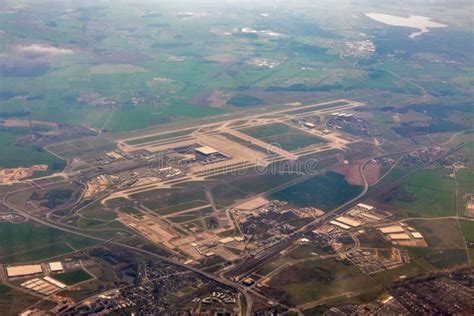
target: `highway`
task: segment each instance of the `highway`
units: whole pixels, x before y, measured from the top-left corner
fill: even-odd
[[[245,297],[246,307],[245,315],[251,315],[253,304],[253,300],[246,288],[242,285],[232,281],[224,279],[201,270],[172,259],[165,257],[143,249],[107,239],[89,235],[85,233],[69,228],[32,216],[27,212],[25,212],[14,205],[1,200],[0,204],[15,211],[16,212],[32,221],[69,233],[79,236],[111,244],[142,253],[163,261],[176,265],[221,284],[226,285],[238,291]]]

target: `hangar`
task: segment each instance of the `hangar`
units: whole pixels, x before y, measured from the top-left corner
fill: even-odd
[[[203,147],[199,147],[195,148],[195,151],[203,155],[208,156],[210,155],[219,153],[219,151],[211,147],[207,146],[201,146]]]

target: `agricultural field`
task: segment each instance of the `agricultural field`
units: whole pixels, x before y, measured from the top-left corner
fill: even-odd
[[[381,301],[389,295],[399,300],[394,288],[413,281],[409,279],[472,263],[474,256],[474,200],[473,83],[474,55],[472,49],[472,5],[463,0],[454,6],[445,1],[333,1],[329,0],[259,1],[62,1],[3,0],[0,13],[0,177],[0,265],[62,261],[65,273],[44,272],[72,287],[58,294],[67,297],[65,315],[97,308],[103,313],[260,315],[267,314],[390,314],[421,313],[410,308],[435,305],[433,300],[414,304],[400,300],[400,311]],[[40,308],[42,314],[58,314],[55,296],[36,294],[19,286],[21,280],[1,272],[0,277],[0,315],[18,315],[27,308]],[[406,235],[385,235],[378,229],[388,224],[406,227]],[[340,216],[361,220],[360,225],[346,219],[348,227],[329,222]],[[420,314],[459,314],[458,310],[433,309]],[[394,260],[395,267],[369,255],[376,253]],[[457,298],[448,308],[462,306],[463,298]],[[116,296],[101,304],[105,292]],[[246,278],[254,278],[254,286],[248,286]]]
[[[408,177],[405,183],[403,195],[394,202],[394,207],[398,215],[402,217],[434,217],[455,215],[455,201],[454,197],[455,187],[455,181],[451,178],[449,178],[446,171],[442,169],[426,169],[418,172]]]
[[[0,283],[0,305],[2,309],[2,314],[9,315],[16,315],[20,313],[24,309],[40,300],[40,298],[34,296],[12,288],[7,286]]]
[[[295,264],[290,267],[284,269],[271,279],[269,285],[278,289],[282,290],[288,294],[294,304],[298,305],[346,292],[355,292],[370,288],[374,288],[376,285],[374,281],[357,270],[357,268],[351,264],[343,261],[337,261],[333,259],[327,259],[323,260],[313,260]]]
[[[2,149],[2,153],[0,156],[0,168],[26,167],[39,164],[43,164],[48,165],[48,170],[41,172],[37,172],[37,175],[46,175],[62,171],[66,165],[66,162],[52,155],[39,146],[30,144],[15,144],[16,138],[28,132],[23,129],[13,128],[0,128],[0,146]]]
[[[323,139],[282,123],[275,123],[272,124],[246,128],[239,131],[243,133],[267,143],[281,148],[288,151],[292,151],[313,145],[325,143]]]
[[[329,211],[356,197],[362,190],[362,188],[358,186],[348,184],[343,175],[334,172],[330,172],[323,175],[315,176],[305,181],[271,194],[269,198],[287,201],[294,206],[305,207],[310,206],[320,208],[325,211]]]
[[[73,235],[51,228],[39,224],[28,222],[19,224],[15,224],[4,222],[0,222],[0,256],[8,261],[17,262],[41,260],[47,258],[67,253],[72,251],[71,247],[78,249],[94,245],[94,241]]]
[[[430,247],[445,248],[464,248],[463,234],[456,219],[441,219],[439,220],[417,220],[409,221],[408,223],[413,226],[421,232]]]
[[[246,179],[238,179],[233,181],[229,181],[226,185],[217,186],[212,189],[212,193],[217,204],[222,207],[227,207],[240,200],[251,197],[256,194],[260,194],[278,187],[298,178],[300,175],[292,174],[266,174],[259,176]]]

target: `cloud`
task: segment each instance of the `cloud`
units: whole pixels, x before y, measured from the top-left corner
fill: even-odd
[[[16,46],[16,52],[28,58],[32,58],[47,57],[53,55],[62,55],[69,54],[73,53],[73,50],[65,48],[61,48],[53,46],[46,45],[40,44],[33,44],[29,45],[22,45]]]

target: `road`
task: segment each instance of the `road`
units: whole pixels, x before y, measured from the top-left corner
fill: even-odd
[[[11,209],[30,220],[52,228],[53,228],[82,237],[104,242],[135,251],[152,257],[181,267],[218,283],[226,285],[238,291],[245,297],[246,303],[246,310],[245,315],[251,315],[253,304],[253,300],[246,288],[242,285],[232,281],[224,279],[180,262],[154,253],[140,248],[115,241],[111,241],[104,238],[89,235],[85,233],[50,222],[30,215],[29,213],[25,212],[14,205],[1,200],[0,204]]]

